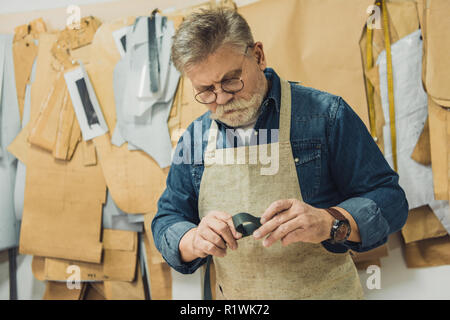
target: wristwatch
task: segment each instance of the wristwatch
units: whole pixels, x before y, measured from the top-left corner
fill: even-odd
[[[330,240],[332,244],[338,243],[342,243],[346,241],[351,233],[351,229],[350,224],[347,218],[340,212],[334,208],[326,208],[325,210],[331,215],[335,218],[335,220],[331,228],[330,235]]]

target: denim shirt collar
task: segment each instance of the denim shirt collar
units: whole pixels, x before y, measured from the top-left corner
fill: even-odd
[[[269,82],[270,87],[269,88],[268,92],[264,100],[263,101],[263,107],[266,102],[267,105],[274,104],[277,111],[278,112],[280,112],[281,94],[281,90],[280,79],[276,72],[271,68],[266,68],[264,71],[266,78]]]
[[[261,112],[258,118],[264,117],[270,110],[270,106],[275,106],[275,110],[279,113],[280,112],[281,96],[281,88],[280,79],[276,72],[271,68],[267,68],[264,70],[264,74],[269,83],[269,88],[267,93],[261,104],[260,109],[261,107]],[[226,129],[233,128],[218,120],[214,120],[219,123],[218,124]]]

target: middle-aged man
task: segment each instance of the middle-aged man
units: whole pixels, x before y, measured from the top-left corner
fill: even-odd
[[[190,125],[178,143],[165,190],[158,202],[158,211],[151,225],[156,246],[170,266],[181,273],[193,273],[213,255],[216,277],[216,295],[218,299],[362,299],[363,292],[356,269],[347,250],[366,251],[386,243],[389,234],[398,231],[406,222],[408,205],[405,194],[398,184],[398,176],[389,166],[361,120],[341,97],[280,79],[273,69],[268,68],[262,42],[254,42],[248,23],[236,12],[230,9],[201,10],[188,16],[177,30],[172,47],[172,59],[177,69],[189,78],[193,86],[195,99],[210,109]],[[276,159],[275,170],[263,171],[268,167],[260,161],[223,162],[224,151],[243,152],[247,156],[265,145]],[[237,232],[232,217],[240,212],[260,217],[261,226],[250,236]],[[174,161],[181,156],[184,161]]]

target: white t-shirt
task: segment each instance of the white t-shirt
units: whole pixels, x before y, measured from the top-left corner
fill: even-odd
[[[256,118],[253,122],[245,126],[235,128],[236,132],[239,136],[241,141],[242,141],[243,145],[247,146],[249,145],[251,140],[249,139],[254,135],[254,131],[253,129],[257,121],[257,119]]]

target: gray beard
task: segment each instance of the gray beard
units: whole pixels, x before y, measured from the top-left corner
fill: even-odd
[[[240,100],[234,100],[226,105],[218,106],[215,112],[210,114],[210,118],[214,120],[218,120],[232,127],[236,127],[245,126],[255,121],[259,114],[261,104],[263,100],[263,95],[259,94],[254,94],[250,100],[238,99]],[[228,115],[224,113],[231,110],[235,110],[234,112]]]

